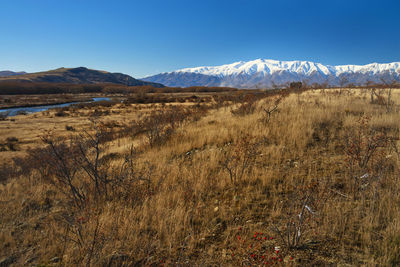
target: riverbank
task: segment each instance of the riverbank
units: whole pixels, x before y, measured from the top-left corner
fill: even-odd
[[[73,102],[69,102],[57,104],[47,105],[37,105],[29,107],[20,107],[4,109],[0,109],[0,114],[5,114],[5,116],[10,116],[25,115],[38,112],[45,111],[50,109],[63,108],[73,105],[81,104],[85,104],[102,101],[110,101],[110,98],[106,97],[95,97],[91,99],[86,100],[88,101]]]
[[[106,95],[102,94],[54,94],[52,95],[4,95],[0,96],[0,111],[6,109],[17,108],[30,107],[34,107],[48,105],[56,105],[69,103],[76,102],[85,102],[92,101],[93,98],[98,97],[103,97]]]

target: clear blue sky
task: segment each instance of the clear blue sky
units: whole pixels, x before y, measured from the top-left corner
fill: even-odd
[[[148,75],[182,68],[209,65],[220,65],[242,60],[251,60],[259,58],[285,60],[308,60],[330,65],[380,63],[400,61],[400,0],[228,0],[147,0],[133,1],[111,0],[0,0],[0,70],[26,71],[31,72],[64,67],[85,66],[91,68],[126,73],[138,78]]]

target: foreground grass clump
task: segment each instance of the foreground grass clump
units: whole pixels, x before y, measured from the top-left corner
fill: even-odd
[[[239,96],[244,103],[237,103],[233,100],[221,101],[215,99],[201,105],[160,105],[136,110],[134,120],[107,121],[100,116],[82,130],[69,131],[62,139],[54,135],[42,135],[43,145],[31,150],[24,159],[15,160],[13,169],[2,168],[4,175],[8,175],[0,187],[0,202],[1,208],[0,257],[18,265],[41,264],[66,266],[75,265],[109,266],[132,265],[158,266],[181,265],[195,266],[200,265],[250,266],[267,265],[399,265],[400,259],[398,252],[400,236],[399,211],[399,113],[396,103],[400,103],[400,92],[392,90],[389,101],[381,92],[381,102],[371,101],[371,92],[363,89],[339,90],[309,90],[293,94],[282,93],[265,97],[253,96]]]

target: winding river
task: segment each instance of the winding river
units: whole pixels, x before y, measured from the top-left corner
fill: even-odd
[[[44,111],[55,108],[66,107],[74,104],[87,103],[92,103],[92,101],[88,102],[73,102],[60,104],[48,105],[37,106],[29,107],[18,107],[14,108],[0,109],[0,113],[8,113],[8,116],[15,116],[21,114],[27,114]],[[95,97],[97,98],[92,98],[93,102],[104,101],[110,101],[110,98],[106,97]]]

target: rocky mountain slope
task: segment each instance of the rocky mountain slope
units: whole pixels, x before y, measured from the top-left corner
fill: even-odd
[[[278,86],[285,86],[291,82],[300,81],[309,85],[316,84],[322,84],[330,86],[343,86],[352,84],[357,85],[364,85],[370,82],[377,83],[385,83],[400,82],[400,62],[396,62],[384,64],[373,63],[366,65],[347,65],[333,66],[325,65],[308,61],[283,61],[264,59],[258,59],[249,62],[242,61],[219,66],[189,68],[142,78],[146,81],[161,83],[167,86],[181,87],[196,86],[222,86],[244,88],[272,88]]]

